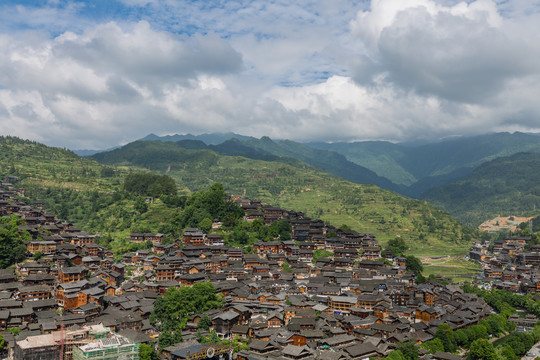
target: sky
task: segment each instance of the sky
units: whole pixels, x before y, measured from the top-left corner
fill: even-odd
[[[297,0],[205,0],[191,1],[174,0],[0,1],[0,133],[73,149],[102,149],[133,141],[149,134],[195,134],[230,131],[246,135],[303,141],[355,141],[374,140],[407,141],[509,131],[540,132],[540,0],[481,0],[460,2],[451,0]]]

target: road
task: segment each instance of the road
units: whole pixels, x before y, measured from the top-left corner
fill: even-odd
[[[521,358],[523,360],[533,360],[539,357],[540,357],[540,342],[539,340],[526,354],[526,355]]]

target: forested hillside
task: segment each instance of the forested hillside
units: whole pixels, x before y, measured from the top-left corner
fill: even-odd
[[[149,141],[129,144],[122,148],[93,157],[108,164],[137,165],[150,164],[150,168],[167,174],[177,181],[180,187],[193,191],[206,188],[216,182],[222,183],[227,192],[242,195],[293,210],[304,211],[311,215],[338,225],[345,224],[356,230],[374,233],[382,240],[392,238],[399,235],[422,248],[430,243],[453,248],[464,246],[465,242],[462,227],[449,216],[427,203],[406,198],[375,186],[354,184],[311,166],[293,159],[274,161],[263,161],[237,156],[223,156],[207,149],[200,150],[186,149],[180,145],[187,146],[183,141],[178,144],[170,142]],[[144,160],[139,159],[133,154],[143,154]],[[203,167],[198,162],[201,157],[205,162]],[[201,146],[191,142],[190,148]]]
[[[379,175],[389,179],[395,183],[407,186],[401,189],[401,193],[415,197],[432,187],[442,185],[456,180],[465,176],[482,163],[501,157],[507,156],[520,152],[540,152],[540,138],[537,134],[511,133],[499,133],[470,137],[450,139],[439,142],[421,145],[394,144],[387,142],[325,143],[310,143],[309,146],[335,151],[343,155],[350,161],[370,169]]]
[[[518,216],[535,215],[534,209],[540,207],[540,154],[534,153],[520,153],[507,157],[501,158],[485,163],[476,169],[464,179],[428,191],[423,195],[424,199],[448,211],[463,222],[477,225],[489,218],[514,215]]]

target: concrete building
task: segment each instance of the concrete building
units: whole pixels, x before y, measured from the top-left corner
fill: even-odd
[[[86,360],[90,359],[95,360],[114,360],[118,359],[127,360],[139,360],[139,345],[126,338],[111,332],[104,338],[102,338],[94,342],[80,346],[73,346],[73,360]]]

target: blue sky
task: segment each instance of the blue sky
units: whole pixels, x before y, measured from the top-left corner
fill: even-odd
[[[0,134],[18,136],[69,148],[103,148],[135,140],[149,133],[163,134],[235,131],[242,134],[305,141],[316,140],[329,141],[438,139],[443,137],[501,131],[540,131],[540,105],[536,98],[540,90],[540,2],[527,0],[502,1],[482,0],[463,2],[449,0],[291,1],[180,1],[140,0],[52,1],[3,1],[0,5],[0,107]]]

